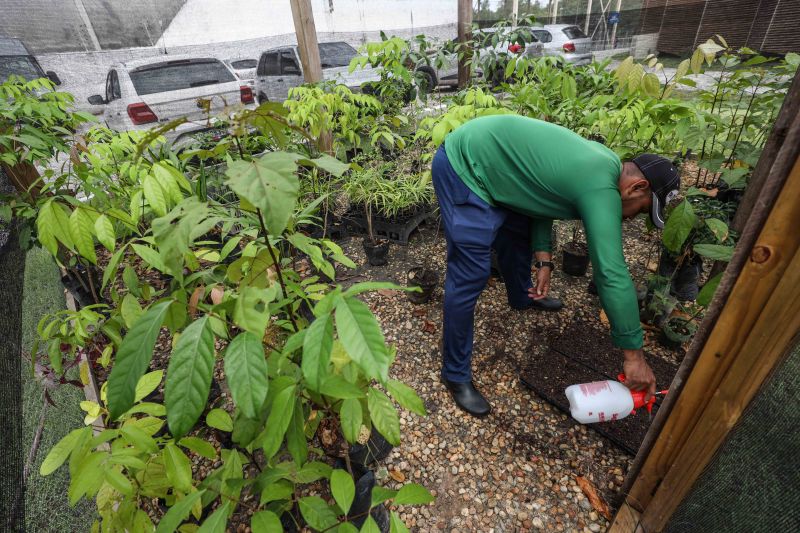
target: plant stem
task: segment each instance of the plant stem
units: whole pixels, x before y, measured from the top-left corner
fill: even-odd
[[[732,164],[737,148],[743,132],[746,126],[747,120],[751,111],[753,103],[757,94],[757,91],[761,84],[765,76],[762,74],[753,90],[753,91],[741,123],[738,133],[727,162],[726,163],[726,167]]]
[[[272,246],[269,240],[269,234],[266,228],[260,208],[257,211],[259,223],[265,239],[268,251],[275,267],[279,283],[282,289],[283,297],[288,299],[288,291],[282,274],[282,270],[279,262],[273,251]],[[295,332],[300,331],[294,316],[294,312],[291,307],[288,307],[287,312],[288,315]]]

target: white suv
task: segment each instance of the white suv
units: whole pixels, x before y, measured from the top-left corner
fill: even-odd
[[[256,71],[255,92],[260,102],[271,101],[284,101],[288,96],[289,89],[304,84],[304,78],[296,44],[268,50],[261,54]],[[333,80],[355,91],[360,91],[365,83],[380,81],[379,72],[369,66],[358,68],[351,73],[349,67],[351,60],[359,54],[352,46],[344,42],[319,43],[319,51],[323,76],[323,80]]]
[[[255,99],[251,88],[238,79],[228,66],[218,59],[177,56],[162,58],[152,58],[131,61],[113,66],[107,75],[105,96],[93,95],[87,100],[94,105],[105,105],[103,117],[109,128],[119,131],[148,129],[184,117],[189,120],[164,135],[172,143],[179,143],[197,132],[214,128],[215,119],[208,119],[228,107],[255,107]],[[206,109],[206,101],[210,102],[210,109]]]

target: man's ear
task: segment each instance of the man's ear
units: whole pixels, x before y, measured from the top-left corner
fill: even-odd
[[[650,183],[644,178],[638,178],[633,184],[631,188],[633,192],[637,192],[650,193]]]

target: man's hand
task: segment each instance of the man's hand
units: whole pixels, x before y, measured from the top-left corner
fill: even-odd
[[[531,299],[537,300],[547,297],[550,288],[551,278],[551,268],[545,266],[536,270],[536,282],[535,287],[533,287],[528,290],[528,294]],[[535,257],[536,261],[542,261],[547,262],[552,261],[552,255],[547,252],[536,252]]]
[[[551,270],[548,266],[537,270],[535,287],[531,287],[528,291],[529,297],[536,300],[545,298],[549,292],[551,279]]]
[[[645,400],[647,402],[656,391],[656,382],[655,377],[644,356],[643,350],[638,350],[624,350],[625,359],[623,368],[626,380],[624,384],[631,390],[646,390],[647,394]]]

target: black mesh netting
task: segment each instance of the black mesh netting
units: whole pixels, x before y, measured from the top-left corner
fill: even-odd
[[[4,303],[0,316],[0,377],[0,423],[2,427],[0,434],[0,515],[0,531],[14,532],[23,530],[24,503],[22,483],[24,452],[22,448],[22,402],[20,345],[21,341],[21,307],[25,260],[25,254],[19,247],[15,225],[0,224],[0,301]],[[0,168],[0,193],[8,192],[9,186]]]
[[[669,533],[704,532],[781,532],[800,531],[800,441],[798,401],[800,397],[800,343],[757,395],[717,454],[672,518],[665,531]]]

